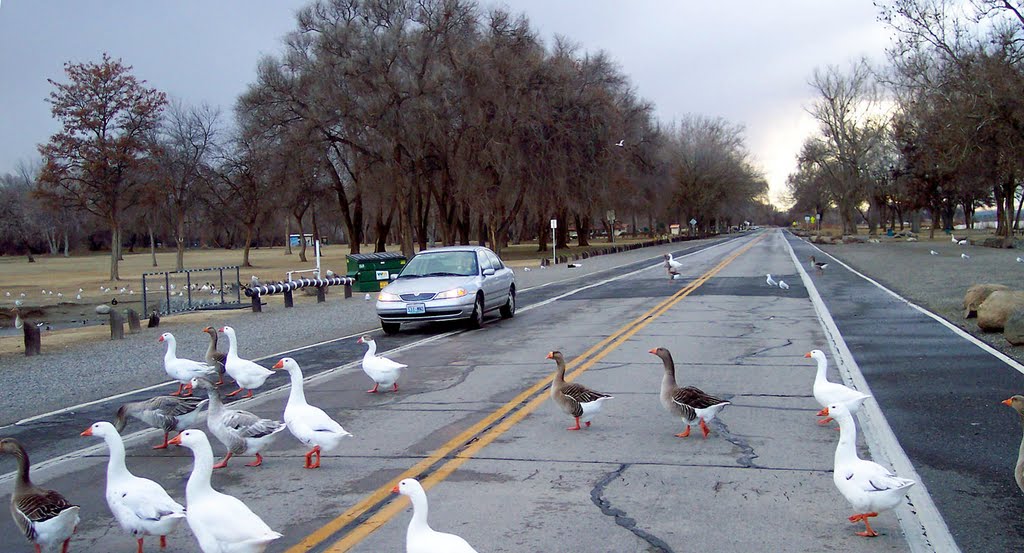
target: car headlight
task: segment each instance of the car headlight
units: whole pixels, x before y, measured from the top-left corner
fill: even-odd
[[[389,302],[395,302],[402,301],[400,297],[396,294],[384,291],[381,291],[378,295],[378,301]]]
[[[464,288],[460,287],[437,294],[434,299],[454,299],[462,297],[467,295],[468,291]]]

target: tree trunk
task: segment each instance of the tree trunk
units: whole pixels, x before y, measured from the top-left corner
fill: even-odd
[[[548,239],[550,232],[549,224],[547,219],[544,215],[538,214],[537,228],[538,242],[538,252],[546,252],[548,243]]]
[[[152,225],[147,225],[147,230],[148,232],[152,266],[157,267],[158,266],[157,259],[155,251],[155,237],[153,232]]]
[[[177,220],[175,240],[176,242],[176,271],[183,271],[184,267],[184,254],[186,237],[185,236],[185,215],[184,211],[179,211],[177,214]]]
[[[244,245],[242,265],[244,267],[252,267],[250,260],[250,251],[252,242],[254,222],[245,224],[246,230],[245,241]]]
[[[110,277],[111,282],[119,280],[119,268],[118,264],[120,256],[120,230],[116,222],[111,221],[111,254]]]
[[[376,238],[375,249],[375,253],[386,252],[387,237],[390,232],[393,222],[394,215],[396,210],[395,206],[392,202],[388,215],[385,219],[382,212],[378,209],[378,216],[375,225],[375,234]]]
[[[299,245],[300,248],[299,253],[299,260],[304,263],[307,262],[306,253],[306,243],[304,235],[304,229],[302,221],[302,214],[297,214],[295,215],[298,227]]]
[[[69,257],[69,234],[66,227],[63,231],[63,257]]]
[[[291,255],[293,254],[291,246],[291,242],[290,238],[291,234],[291,217],[287,214],[285,220],[286,221],[285,234],[285,255]]]
[[[911,232],[912,232],[918,235],[921,231],[922,214],[920,209],[915,209],[911,214]],[[934,232],[934,224],[932,229]]]

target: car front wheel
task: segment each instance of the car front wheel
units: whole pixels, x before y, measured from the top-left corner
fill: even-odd
[[[514,316],[516,308],[515,290],[513,286],[509,291],[508,295],[508,299],[506,304],[500,308],[500,313],[503,318],[511,318]]]
[[[384,333],[388,335],[393,335],[398,333],[400,328],[400,323],[395,323],[381,322],[381,327]]]
[[[483,326],[484,308],[483,297],[478,295],[475,302],[473,311],[468,321],[468,327],[472,329],[477,329]]]

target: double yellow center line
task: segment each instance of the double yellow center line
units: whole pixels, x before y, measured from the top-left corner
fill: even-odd
[[[403,478],[417,478],[426,490],[445,479],[460,466],[537,408],[548,397],[544,392],[550,382],[550,377],[545,377],[446,443],[388,483],[380,487],[343,513],[309,535],[299,543],[288,549],[286,553],[305,553],[332,539],[338,539],[320,550],[332,553],[345,553],[406,508],[406,502],[394,500],[390,490]],[[728,256],[714,267],[669,297],[602,340],[568,363],[566,380],[571,380],[598,362],[650,323],[689,295],[763,238],[758,237]]]

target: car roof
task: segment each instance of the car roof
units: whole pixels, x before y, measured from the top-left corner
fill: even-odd
[[[458,251],[470,252],[491,251],[489,248],[481,246],[465,245],[458,245],[454,246],[450,246],[427,249],[420,252],[416,255],[435,253]]]

